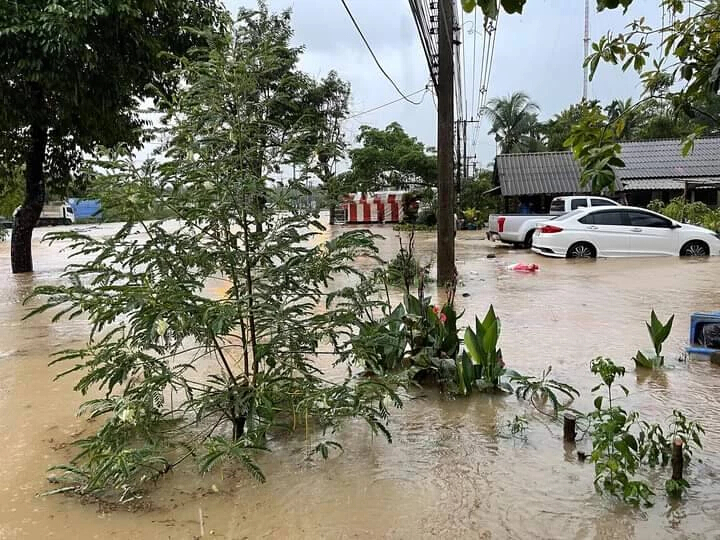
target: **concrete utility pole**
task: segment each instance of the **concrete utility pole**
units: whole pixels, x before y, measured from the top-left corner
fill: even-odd
[[[453,139],[454,117],[454,75],[453,52],[454,0],[438,0],[438,83],[437,87],[438,99],[438,134],[437,138],[438,152],[438,202],[437,225],[437,284],[439,288],[445,287],[453,281],[455,276],[454,210],[455,198],[455,188],[453,180]]]
[[[589,52],[589,45],[590,41],[589,30],[589,0],[585,0],[585,14],[584,37],[584,59],[588,58]],[[587,102],[588,80],[588,67],[589,66],[585,65],[583,71],[583,91],[582,100]]]

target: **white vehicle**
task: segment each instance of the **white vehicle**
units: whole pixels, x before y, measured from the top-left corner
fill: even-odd
[[[553,198],[550,205],[550,214],[494,214],[489,216],[489,226],[488,239],[494,240],[498,239],[503,242],[528,247],[532,246],[534,233],[538,224],[554,217],[585,207],[616,206],[620,204],[608,198],[594,196],[565,196]]]
[[[50,202],[45,204],[37,223],[38,226],[51,225],[70,225],[76,222],[74,211],[71,205],[66,202]],[[13,213],[14,218],[20,208],[19,206]]]
[[[646,209],[625,206],[611,208],[590,208],[580,209],[538,225],[533,240],[533,251],[544,256],[577,258],[648,256],[697,256],[720,255],[720,234],[704,228],[688,224],[683,224]]]

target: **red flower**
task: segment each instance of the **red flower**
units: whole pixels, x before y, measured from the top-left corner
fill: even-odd
[[[437,305],[432,308],[434,313],[437,315],[438,314],[440,314],[441,310],[441,308]]]
[[[447,317],[444,313],[440,313],[439,315],[439,319],[442,324],[443,324],[447,321]]]

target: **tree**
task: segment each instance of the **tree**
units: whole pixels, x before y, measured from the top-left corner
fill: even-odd
[[[516,92],[504,98],[492,98],[481,113],[491,121],[491,128],[488,133],[493,134],[500,147],[500,153],[514,153],[532,151],[541,147],[538,139],[540,126],[537,119],[539,108],[524,92]]]
[[[363,146],[350,150],[351,168],[345,180],[358,191],[374,191],[385,188],[430,187],[437,186],[437,160],[435,155],[430,153],[426,147],[414,137],[410,137],[398,123],[392,123],[382,130],[365,125],[361,126],[357,141]]]
[[[175,74],[185,82],[174,96],[164,122],[168,127],[167,160],[134,165],[131,156],[114,154],[92,165],[98,174],[109,207],[119,207],[131,220],[110,238],[92,237],[74,231],[55,233],[52,238],[70,240],[83,262],[71,268],[63,285],[40,288],[35,292],[48,300],[38,311],[57,308],[58,316],[86,315],[92,335],[84,347],[59,353],[57,359],[80,377],[76,389],[100,397],[84,403],[82,411],[104,422],[79,444],[82,453],[58,474],[77,493],[117,493],[124,498],[194,456],[203,472],[225,461],[244,465],[255,478],[264,478],[253,459],[254,451],[270,449],[266,435],[301,427],[318,442],[313,449],[324,457],[340,444],[327,440],[347,417],[365,419],[373,432],[386,435],[387,399],[400,406],[391,377],[353,378],[350,369],[355,358],[346,341],[359,335],[357,310],[334,302],[329,286],[335,279],[358,280],[368,295],[378,292],[352,265],[357,257],[376,257],[377,251],[368,232],[352,231],[324,241],[318,236],[323,229],[314,216],[296,205],[296,195],[305,191],[302,179],[269,189],[270,174],[282,167],[293,150],[307,145],[308,128],[276,104],[285,99],[298,106],[280,85],[269,93],[256,91],[277,67],[274,35],[265,32],[256,42],[243,39],[247,31],[266,18],[263,12],[243,11],[232,32],[212,36],[210,49],[196,49]],[[321,347],[348,364],[346,377],[326,377],[316,361]],[[168,210],[183,226],[166,221],[148,223],[137,220],[147,208]],[[262,174],[258,175],[259,148],[264,148]],[[280,134],[269,151],[268,134]],[[135,230],[143,231],[144,241],[136,242]],[[342,291],[351,296],[355,288],[348,286]],[[370,313],[373,306],[365,304],[362,311]]]
[[[562,151],[567,150],[565,142],[570,135],[571,129],[581,118],[583,110],[583,106],[581,102],[580,104],[574,104],[557,114],[551,119],[544,123],[542,129],[546,142],[547,150],[552,151]],[[598,104],[596,100],[590,102],[591,105]]]
[[[670,104],[675,115],[684,111],[689,118],[702,118],[702,125],[698,125],[683,141],[682,152],[691,152],[694,138],[718,129],[720,125],[720,116],[708,109],[702,110],[701,104],[711,102],[720,92],[720,63],[718,59],[717,37],[720,32],[720,0],[698,0],[691,2],[693,13],[685,15],[686,3],[680,0],[659,0],[660,7],[669,14],[669,24],[655,28],[648,26],[643,18],[632,21],[624,32],[605,35],[592,45],[592,52],[585,62],[589,66],[591,79],[601,61],[622,65],[623,70],[633,69],[640,75],[644,89],[643,100],[656,99],[663,100]],[[583,181],[592,181],[594,191],[613,186],[615,175],[613,167],[621,167],[625,165],[618,157],[620,147],[616,142],[622,134],[622,116],[611,122],[603,112],[589,106],[588,112],[590,116],[576,127],[569,142],[576,157],[585,171]],[[467,12],[479,7],[487,17],[496,18],[500,7],[509,13],[521,13],[526,0],[490,0],[463,0],[463,7]],[[621,6],[626,10],[633,0],[597,0],[597,10],[615,9]],[[661,59],[653,61],[651,67],[647,67],[648,59],[657,46],[661,47]]]
[[[342,122],[349,113],[350,85],[339,78],[333,70],[321,82],[308,81],[308,87],[306,109],[312,112],[303,117],[308,128],[307,146],[295,158],[303,161],[306,171],[316,177],[321,183],[330,211],[330,224],[334,223],[334,210],[337,202],[348,190],[343,180],[344,176],[338,175],[336,170],[338,161],[346,155],[347,144],[342,127]]]
[[[0,115],[0,156],[5,163],[25,163],[25,197],[13,228],[11,255],[13,272],[32,272],[31,235],[46,199],[46,181],[62,193],[84,152],[92,152],[96,145],[114,145],[120,141],[136,147],[142,139],[142,122],[136,112],[139,101],[158,92],[167,96],[177,82],[166,75],[176,64],[176,58],[203,41],[202,37],[188,27],[204,28],[218,23],[219,3],[215,0],[181,0],[170,2],[155,0],[120,0],[115,2],[62,0],[29,0],[22,2],[3,2],[0,6],[0,91],[4,103]]]

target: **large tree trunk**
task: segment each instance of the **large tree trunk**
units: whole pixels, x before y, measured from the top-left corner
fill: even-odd
[[[32,250],[32,233],[42,211],[45,201],[44,162],[48,136],[47,128],[39,123],[33,123],[30,128],[30,142],[26,157],[25,181],[26,185],[24,202],[15,216],[11,241],[11,265],[13,273],[33,272]]]

